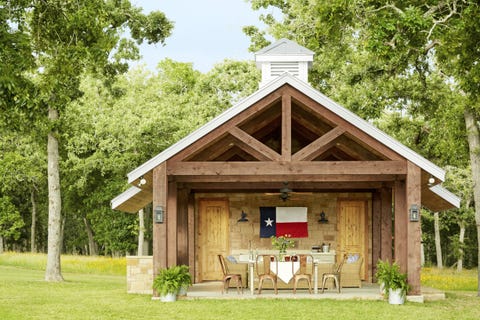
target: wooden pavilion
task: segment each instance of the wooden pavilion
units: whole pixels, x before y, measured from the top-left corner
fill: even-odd
[[[129,173],[128,180],[132,187],[111,201],[113,209],[134,213],[151,202],[157,214],[164,214],[153,227],[153,252],[154,274],[162,267],[186,263],[193,270],[195,282],[214,279],[219,273],[216,258],[217,253],[229,254],[233,250],[247,250],[249,246],[268,247],[268,239],[259,238],[259,206],[302,206],[308,208],[308,238],[297,240],[298,249],[309,249],[313,244],[330,243],[339,252],[359,252],[364,258],[364,279],[371,282],[378,259],[395,260],[407,274],[413,296],[421,294],[420,282],[421,248],[420,208],[424,207],[437,211],[459,206],[459,199],[440,185],[446,173],[440,168],[308,85],[308,68],[313,60],[313,52],[287,39],[282,39],[256,53],[257,64],[262,70],[262,81],[258,90],[211,121]],[[328,217],[328,224],[318,223],[321,212]],[[283,199],[278,192],[283,187],[288,187]],[[248,219],[237,219],[242,215]]]

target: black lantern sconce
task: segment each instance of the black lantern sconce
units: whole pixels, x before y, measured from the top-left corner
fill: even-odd
[[[165,211],[163,206],[156,206],[154,210],[154,222],[157,223],[164,223],[164,217]]]
[[[409,210],[409,217],[411,222],[418,222],[420,217],[419,210],[419,208],[417,204],[412,204]]]
[[[248,222],[247,213],[246,213],[242,210],[240,219],[237,220],[237,222]]]
[[[328,218],[327,220],[326,215],[323,210],[320,214],[320,220],[319,218],[318,223],[322,223],[323,224],[328,223]]]

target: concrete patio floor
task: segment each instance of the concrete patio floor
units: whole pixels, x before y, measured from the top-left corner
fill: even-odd
[[[260,295],[257,291],[252,295],[248,288],[244,289],[243,293],[238,293],[236,288],[231,288],[226,292],[222,294],[222,282],[218,281],[195,284],[188,289],[187,296],[181,297],[181,299],[273,299],[326,299],[349,300],[383,300],[378,284],[363,284],[361,288],[343,288],[339,294],[336,290],[326,290],[322,294],[320,289],[318,294],[310,294],[308,290],[298,289],[295,295],[291,289],[279,289],[276,295],[272,289],[263,289]],[[422,288],[422,296],[408,296],[407,300],[418,302],[445,299],[445,294],[439,290],[428,288]]]

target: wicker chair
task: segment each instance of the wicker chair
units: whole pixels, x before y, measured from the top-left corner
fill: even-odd
[[[342,278],[341,285],[343,287],[355,287],[362,288],[361,275],[361,270],[363,261],[363,257],[358,254],[348,254],[351,256],[358,255],[358,259],[350,262],[348,257],[341,271],[341,280]]]

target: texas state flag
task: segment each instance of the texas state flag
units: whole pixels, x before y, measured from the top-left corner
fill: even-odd
[[[308,237],[307,208],[305,207],[260,207],[260,238],[268,238],[272,236],[282,236],[288,234],[293,238],[303,238]]]

